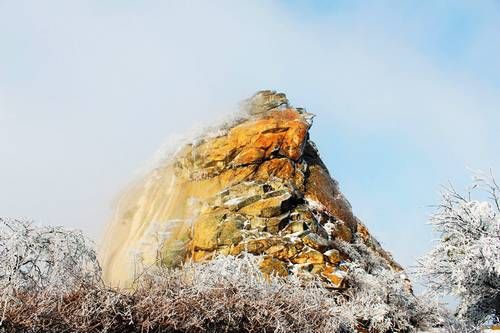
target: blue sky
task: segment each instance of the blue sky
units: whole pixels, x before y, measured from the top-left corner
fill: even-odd
[[[500,2],[496,1],[162,1],[141,2],[129,1],[45,1],[0,1],[0,215],[29,217],[41,222],[83,229],[97,240],[111,212],[112,203],[120,189],[149,166],[156,151],[175,136],[229,115],[240,100],[263,88],[284,91],[295,106],[303,106],[317,115],[311,134],[331,172],[339,182],[357,214],[398,260],[408,267],[429,248],[433,236],[426,223],[441,186],[449,181],[464,189],[472,174],[467,168],[500,170]]]

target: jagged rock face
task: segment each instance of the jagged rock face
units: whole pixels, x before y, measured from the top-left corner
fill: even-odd
[[[126,283],[133,276],[135,267],[131,251],[142,264],[174,265],[184,260],[209,260],[216,255],[237,255],[246,252],[262,256],[261,269],[264,273],[285,276],[289,274],[318,275],[332,288],[343,288],[346,267],[343,263],[352,259],[335,245],[338,240],[349,242],[359,238],[380,255],[390,268],[401,269],[370,234],[367,229],[353,214],[349,203],[340,191],[337,183],[329,174],[308,134],[313,115],[289,106],[286,95],[264,90],[246,102],[246,115],[234,123],[220,129],[217,134],[199,138],[179,151],[172,159],[153,171],[129,190],[119,203],[115,220],[110,226],[104,244],[103,258],[105,278],[112,283]]]

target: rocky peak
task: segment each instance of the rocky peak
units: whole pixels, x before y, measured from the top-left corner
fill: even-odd
[[[386,266],[396,270],[402,269],[370,234],[367,229],[352,212],[351,206],[339,189],[339,185],[330,175],[309,135],[313,116],[302,109],[291,107],[284,93],[262,90],[244,103],[245,115],[230,125],[224,126],[214,135],[201,136],[181,149],[173,158],[152,171],[128,190],[118,205],[115,219],[111,224],[104,242],[105,247],[102,254],[106,278],[115,283],[127,282],[134,273],[134,260],[147,265],[175,265],[186,260],[200,261],[209,260],[217,255],[239,255],[245,252],[262,256],[261,269],[265,274],[319,276],[332,288],[344,288],[345,263],[355,260],[338,245],[343,242],[361,241],[374,251]]]

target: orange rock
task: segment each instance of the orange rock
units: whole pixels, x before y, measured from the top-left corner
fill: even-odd
[[[259,163],[260,162],[265,158],[266,152],[264,149],[253,147],[249,147],[242,150],[241,150],[239,154],[232,160],[232,166],[239,166],[243,165]]]
[[[244,207],[240,211],[241,213],[253,216],[256,216],[268,218],[277,216],[285,212],[291,201],[292,197],[290,193],[284,193],[278,196],[275,196],[262,199]]]
[[[292,161],[286,158],[276,158],[264,162],[260,164],[254,176],[255,179],[259,179],[266,180],[272,177],[276,177],[285,180],[292,179],[295,175],[295,168]]]
[[[298,160],[301,156],[302,152],[310,125],[302,115],[297,111],[293,109],[285,109],[287,110],[272,111],[262,118],[248,121],[241,124],[231,129],[228,135],[228,142],[231,147],[244,147],[245,150],[260,150],[264,152],[263,154],[246,154],[247,158],[239,157],[237,165],[255,163],[258,159],[270,157],[275,152],[294,160]]]
[[[357,226],[357,234],[360,236],[364,243],[369,243],[371,237],[367,228],[361,223],[360,222]]]
[[[333,229],[332,230],[332,235],[334,239],[340,239],[347,242],[351,242],[352,240],[352,232],[350,228],[342,221],[337,221],[334,225]]]
[[[318,251],[308,247],[306,247],[306,248],[290,260],[294,263],[301,264],[305,263],[316,264],[320,264],[324,262],[324,258],[322,253]]]
[[[292,221],[284,228],[282,232],[283,234],[287,234],[303,232],[306,230],[306,226],[305,222],[301,221]]]
[[[216,177],[217,179],[221,185],[221,186],[226,187],[230,186],[234,184],[237,184],[250,178],[254,175],[259,166],[258,164],[250,164],[252,165],[242,166],[235,168],[226,169]]]
[[[263,253],[272,246],[286,243],[283,239],[279,238],[261,238],[259,239],[250,239],[242,242],[237,245],[231,250],[231,254],[234,255],[240,254],[242,252],[246,252],[254,254],[261,254]]]
[[[201,179],[215,177],[225,170],[237,167],[246,166],[253,164],[260,164],[263,160],[268,159],[275,153],[295,161],[301,158],[310,125],[303,115],[294,109],[287,109],[268,112],[260,118],[247,120],[230,129],[226,135],[214,138],[202,140],[195,145],[189,145],[186,151],[178,158],[177,165],[180,170],[186,170],[190,179]],[[276,176],[286,177],[288,172],[294,174],[293,165],[283,165],[278,169],[282,169]]]
[[[342,259],[341,258],[340,252],[336,249],[331,249],[323,253],[324,255],[327,259],[327,261],[334,265],[338,264]]]
[[[157,259],[157,252],[149,242],[151,226],[159,220],[164,230],[173,230],[163,245],[161,254],[170,262],[177,263],[173,258],[190,258],[195,261],[209,260],[216,255],[237,255],[244,252],[265,256],[260,269],[266,274],[286,275],[289,271],[321,276],[338,288],[343,285],[342,260],[353,260],[334,248],[334,240],[352,242],[356,234],[394,269],[401,269],[375,240],[353,214],[349,203],[340,192],[337,182],[331,177],[309,138],[310,116],[301,110],[290,107],[284,94],[267,91],[258,94],[246,103],[248,113],[230,125],[224,125],[213,135],[203,136],[182,148],[173,158],[150,173],[120,200],[120,205],[107,240],[114,244],[105,255],[106,279],[118,281],[129,276],[128,248],[140,248],[150,264],[168,262]]]
[[[315,233],[309,233],[305,235],[302,238],[303,243],[312,248],[319,251],[323,251],[327,249],[330,245],[330,244],[327,239],[322,238],[322,237]]]
[[[211,251],[216,249],[218,245],[218,239],[220,231],[221,221],[221,215],[211,212],[201,215],[194,224],[193,230],[192,243],[194,250],[206,250]]]
[[[344,283],[344,281],[345,273],[336,269],[335,267],[328,265],[326,265],[324,269],[320,274],[333,284],[336,288],[342,288]]]
[[[279,259],[284,260],[289,260],[293,257],[296,256],[302,247],[301,245],[291,244],[279,244],[269,247],[265,252],[265,253]]]
[[[306,188],[305,199],[318,203],[325,207],[326,211],[333,216],[347,223],[348,226],[353,230],[355,230],[357,222],[351,210],[351,206],[339,191],[337,183],[332,179],[328,173],[328,171],[319,165],[310,165],[308,170],[309,174],[306,180]]]
[[[264,256],[263,260],[260,262],[259,267],[260,271],[267,277],[272,276],[279,276],[284,277],[288,275],[288,270],[287,265],[283,262],[271,256]]]
[[[311,273],[314,274],[320,274],[325,268],[325,264],[323,263],[319,263],[317,264],[313,264],[310,270]]]
[[[194,251],[191,259],[196,262],[198,262],[212,259],[214,255],[214,252],[212,251],[197,250],[195,251]]]
[[[286,213],[279,216],[269,218],[265,218],[266,227],[266,231],[272,234],[276,234],[284,228],[288,222],[287,220],[288,214]]]

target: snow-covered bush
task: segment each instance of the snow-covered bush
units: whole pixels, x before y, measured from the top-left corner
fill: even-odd
[[[238,257],[222,256],[203,263],[186,263],[179,267],[166,269],[154,266],[141,270],[131,291],[108,288],[99,281],[99,266],[89,242],[78,232],[49,227],[37,227],[26,221],[0,219],[0,288],[11,292],[0,294],[1,306],[0,332],[3,326],[9,331],[52,332],[60,331],[83,332],[154,332],[161,331],[194,332],[218,331],[231,332],[355,332],[359,331],[380,332],[392,331],[407,332],[439,326],[443,328],[450,327],[446,315],[435,302],[413,296],[404,276],[388,267],[386,261],[358,239],[353,243],[338,242],[337,247],[351,257],[354,261],[345,263],[347,290],[333,290],[316,279],[303,279],[294,275],[283,278],[264,276],[259,268],[261,258],[250,255],[242,255]]]
[[[259,269],[259,257],[248,255],[241,257],[222,256],[203,263],[188,263],[177,269],[151,268],[138,277],[134,291],[123,291],[95,285],[84,285],[69,292],[63,297],[45,290],[38,293],[22,293],[7,306],[4,324],[9,329],[24,328],[31,332],[51,331],[90,332],[308,332],[318,333],[367,331],[372,332],[412,332],[418,329],[436,325],[437,309],[403,290],[397,273],[387,271],[371,277],[360,267],[348,278],[352,288],[348,294],[326,288],[317,280],[303,280],[294,275],[284,278],[264,277]]]
[[[363,323],[365,328],[370,332],[410,332],[416,329],[425,330],[432,328],[439,327],[445,332],[456,331],[457,323],[442,305],[438,303],[435,297],[422,296],[418,297],[413,294],[410,281],[403,271],[398,272],[388,267],[386,261],[360,240],[356,240],[352,243],[336,242],[337,247],[354,259],[352,263],[346,264],[349,269],[347,280],[350,287],[340,298],[343,310],[350,313],[352,317]]]
[[[436,212],[430,219],[430,223],[441,236],[437,244],[419,263],[419,274],[425,278],[432,292],[443,295],[450,294],[457,296],[460,302],[457,309],[456,317],[472,328],[493,322],[498,324],[500,312],[500,187],[491,174],[490,176],[477,176],[467,196],[463,196],[452,188],[445,190],[442,194],[442,200]],[[473,194],[478,196],[480,200],[472,198]]]
[[[100,279],[100,267],[94,250],[89,240],[79,231],[66,230],[60,227],[36,226],[30,221],[16,219],[0,218],[0,289],[4,296],[14,291],[37,291],[45,289],[61,291],[66,291],[81,283],[98,283]]]

